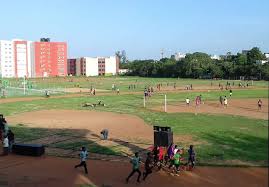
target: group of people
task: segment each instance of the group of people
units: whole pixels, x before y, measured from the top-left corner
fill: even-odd
[[[4,115],[0,114],[0,139],[3,145],[3,154],[1,155],[8,155],[8,153],[12,151],[12,147],[14,143],[15,140],[14,133],[9,129],[8,124],[6,120],[3,116]]]
[[[147,87],[149,88],[145,87],[144,92],[144,97],[147,99],[153,95],[154,91],[153,87]]]
[[[131,90],[132,89],[136,89],[136,85],[134,84],[132,84],[128,86],[128,89]]]
[[[185,87],[185,90],[192,90],[193,88],[192,84],[188,85]]]
[[[152,173],[154,166],[158,170],[166,168],[173,175],[178,175],[179,172],[186,169],[187,166],[192,169],[195,165],[195,152],[192,144],[189,148],[188,151],[188,161],[184,163],[184,155],[185,153],[184,148],[180,148],[176,145],[172,144],[167,148],[168,147],[161,147],[155,146],[152,151],[147,153],[147,157],[145,162],[144,165],[144,170],[142,179],[144,180],[146,179],[148,175]],[[140,169],[141,159],[139,156],[138,152],[136,152],[134,157],[130,161],[132,165],[132,170],[131,172],[126,179],[126,183],[128,183],[130,178],[136,173],[138,173],[137,180],[137,182],[140,182],[141,173]]]
[[[197,97],[196,95],[195,102],[195,106],[198,107],[201,103],[202,105],[202,95],[198,95]],[[187,106],[191,105],[190,104],[190,100],[188,96],[185,100]]]

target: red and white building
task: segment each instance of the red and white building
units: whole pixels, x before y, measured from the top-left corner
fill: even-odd
[[[0,40],[0,77],[5,77],[9,78],[14,77],[18,78],[21,77],[36,77],[59,76],[67,76],[67,44],[64,42],[33,42],[19,39],[15,39],[11,41],[4,40]]]
[[[83,57],[75,59],[69,59],[68,62],[68,70],[69,70],[68,74],[70,75],[70,74],[78,76],[90,76],[109,75],[115,75],[119,73],[119,58],[116,56],[111,56],[109,57]]]

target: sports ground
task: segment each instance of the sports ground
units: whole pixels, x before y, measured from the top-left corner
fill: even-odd
[[[208,80],[120,77],[85,78],[81,77],[32,79],[33,88],[27,89],[25,96],[17,79],[9,80],[10,84],[7,97],[0,99],[0,113],[4,114],[14,133],[17,142],[26,143],[41,143],[46,145],[46,155],[40,158],[16,156],[1,157],[0,163],[0,184],[12,186],[69,186],[89,184],[99,186],[103,184],[113,186],[126,186],[124,179],[131,169],[129,158],[134,152],[139,151],[143,157],[153,144],[153,125],[170,126],[174,133],[174,142],[187,149],[190,144],[194,144],[197,155],[197,168],[191,172],[182,172],[179,177],[170,175],[164,171],[154,172],[145,183],[141,182],[140,186],[268,186],[268,81],[241,81],[246,87],[238,87],[239,81],[228,80],[232,85],[233,93],[231,97],[225,87],[227,80]],[[89,175],[85,176],[81,170],[74,170],[73,166],[79,161],[77,155],[81,146],[86,146],[91,155],[88,163]],[[145,87],[153,87],[155,91],[152,97],[146,100],[144,107],[143,91]],[[110,131],[109,140],[105,141],[100,140],[100,131],[106,127]],[[220,105],[219,96],[228,96],[228,107],[226,108]],[[97,103],[100,99],[106,106],[82,107],[84,103]],[[202,103],[199,107],[195,107],[194,100],[197,95],[202,95]],[[113,83],[120,89],[120,95],[110,89]],[[51,98],[44,98],[44,90],[51,90]],[[262,109],[258,111],[257,102],[260,98],[263,102]],[[90,88],[96,88],[96,96],[90,95]],[[186,107],[185,100],[188,96],[191,101],[190,106]],[[184,88],[191,84],[193,88],[191,91]],[[156,89],[156,84],[162,84],[161,90]],[[133,180],[128,186],[137,186]],[[225,85],[223,90],[219,89],[219,84]],[[166,95],[166,113],[164,96]],[[130,84],[136,86],[130,88]]]

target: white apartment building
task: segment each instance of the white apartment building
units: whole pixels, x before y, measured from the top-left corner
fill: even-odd
[[[10,78],[15,76],[15,70],[13,48],[13,42],[11,41],[4,40],[0,40],[0,77],[5,77]]]
[[[114,75],[118,74],[119,70],[119,59],[115,56],[112,56],[108,57],[87,57],[77,58],[76,61],[76,76],[84,75],[86,76],[90,76],[109,75]],[[67,65],[70,66],[70,64]]]
[[[210,58],[214,60],[220,60],[221,59],[219,55],[211,55]]]
[[[175,55],[175,60],[177,60],[177,61],[185,58],[186,54],[185,54],[179,52],[175,53],[174,57]]]
[[[32,73],[31,72],[32,66],[31,45],[32,42],[18,39],[15,39],[11,41],[4,40],[0,40],[0,76],[8,78],[15,77],[31,77]]]

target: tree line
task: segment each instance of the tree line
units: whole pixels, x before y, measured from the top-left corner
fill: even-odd
[[[153,77],[159,77],[202,78],[206,78],[211,79],[215,78],[228,79],[239,79],[243,77],[247,79],[269,80],[269,63],[267,62],[261,65],[261,61],[266,59],[265,55],[261,52],[259,48],[255,47],[245,53],[238,53],[235,55],[228,53],[224,55],[219,59],[211,59],[210,55],[205,53],[197,52],[190,54],[186,54],[185,58],[176,61],[174,57],[168,58],[164,58],[157,61],[155,60],[136,60],[121,64],[119,68],[125,68],[129,69],[128,75],[132,76]]]

